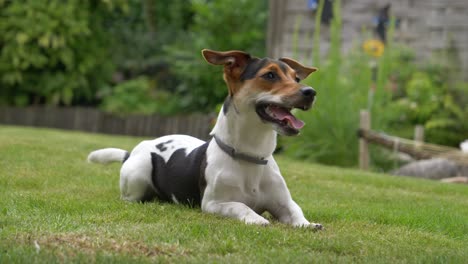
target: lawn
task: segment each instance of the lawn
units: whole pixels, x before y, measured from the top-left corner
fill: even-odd
[[[312,262],[401,263],[465,263],[468,258],[468,185],[450,185],[432,181],[398,177],[293,161],[281,156],[277,158],[294,199],[302,207],[307,218],[323,224],[327,230],[318,232],[305,229],[295,229],[276,222],[267,227],[249,226],[237,221],[203,213],[198,209],[192,209],[179,205],[152,203],[130,203],[119,200],[118,176],[120,164],[106,166],[86,163],[86,156],[91,150],[109,146],[131,149],[141,138],[103,135],[44,129],[0,126],[0,263],[52,263],[56,262],[137,263],[165,262],[172,263],[308,263]]]

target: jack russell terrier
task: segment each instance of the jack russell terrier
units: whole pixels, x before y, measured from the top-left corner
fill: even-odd
[[[323,229],[321,224],[311,223],[305,218],[301,209],[293,200],[272,154],[276,146],[277,133],[289,136],[297,135],[304,124],[291,113],[292,108],[307,110],[312,106],[316,93],[313,88],[298,83],[317,69],[303,66],[297,61],[287,58],[276,60],[255,58],[242,51],[233,51],[221,52],[205,49],[201,53],[209,64],[224,65],[224,79],[228,87],[229,93],[218,116],[217,121],[211,133],[212,139],[206,142],[188,135],[168,135],[153,140],[143,141],[134,148],[131,153],[121,149],[107,148],[94,151],[89,154],[88,161],[98,163],[123,162],[120,173],[120,187],[122,199],[129,201],[149,201],[156,198],[162,201],[201,206],[202,211],[238,219],[248,224],[266,225],[270,222],[261,215],[266,211],[279,221],[297,227],[307,227],[315,229]]]

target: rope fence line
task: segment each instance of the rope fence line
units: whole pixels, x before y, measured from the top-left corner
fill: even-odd
[[[463,152],[457,148],[428,143],[424,142],[420,139],[416,140],[412,140],[389,135],[384,133],[377,132],[370,129],[370,122],[369,113],[365,110],[361,110],[361,123],[359,131],[358,129],[358,134],[360,142],[360,150],[359,149],[360,156],[364,153],[369,153],[367,144],[372,143],[377,144],[388,149],[405,153],[418,160],[436,158],[442,158],[450,160],[462,165],[468,166],[468,154]],[[367,164],[362,162],[366,162],[366,158],[360,157],[360,168],[366,170],[369,166],[367,157]],[[364,144],[361,142],[363,141],[367,142]],[[363,147],[367,149],[361,149]]]

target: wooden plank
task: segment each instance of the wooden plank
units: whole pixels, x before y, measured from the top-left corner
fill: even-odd
[[[268,24],[267,48],[267,53],[269,57],[275,58],[280,56],[282,49],[283,24],[283,17],[286,13],[285,8],[287,4],[286,1],[280,0],[269,0],[269,6],[270,14]]]
[[[278,29],[277,31],[276,28],[276,21],[279,19],[277,13],[278,15],[278,0],[269,0],[268,4],[269,14],[268,18],[267,35],[266,47],[267,51],[267,55],[270,57],[274,57],[274,49],[277,44],[276,42]]]
[[[384,147],[389,149],[394,150],[408,154],[417,159],[428,159],[432,157],[431,155],[425,153],[420,151],[412,146],[408,146],[403,144],[400,144],[396,141],[391,138],[383,137],[377,133],[373,131],[369,130],[360,129],[358,134],[360,138],[364,139],[370,142],[378,144]]]

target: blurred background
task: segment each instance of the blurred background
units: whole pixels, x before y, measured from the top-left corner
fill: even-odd
[[[468,0],[432,0],[289,0],[224,1],[206,0],[88,0],[74,1],[0,0],[0,124],[42,126],[98,132],[154,137],[169,133],[187,133],[207,139],[215,115],[227,93],[219,68],[208,65],[201,56],[200,49],[229,50],[244,50],[258,57],[268,56],[274,58],[288,56],[321,69],[303,81],[318,90],[318,100],[311,112],[297,113],[307,124],[301,136],[293,139],[280,138],[279,151],[290,157],[339,166],[358,167],[358,144],[359,112],[365,109],[370,115],[370,122],[373,130],[400,138],[413,139],[416,126],[424,132],[418,141],[432,144],[427,158],[437,151],[454,151],[468,136],[468,54]],[[370,168],[380,171],[392,170],[419,157],[401,155],[394,143],[388,150],[378,146],[370,146]]]

